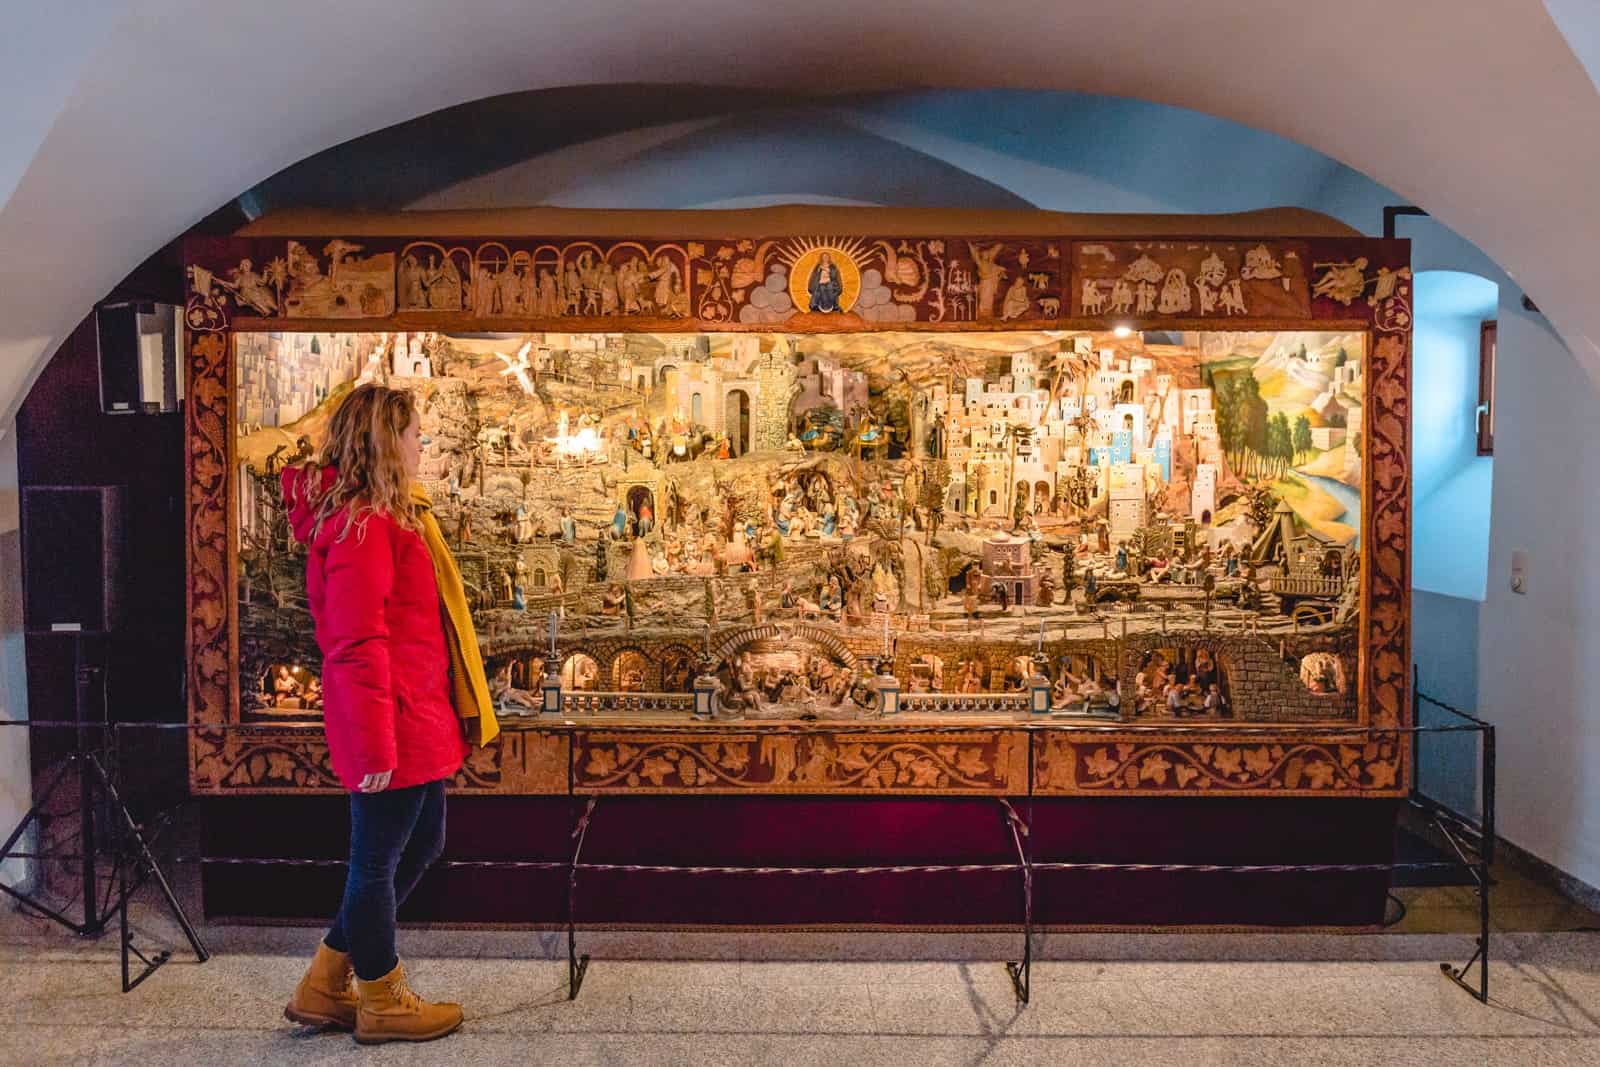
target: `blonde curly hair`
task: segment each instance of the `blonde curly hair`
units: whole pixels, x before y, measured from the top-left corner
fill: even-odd
[[[371,383],[357,387],[341,404],[330,421],[327,438],[316,456],[307,463],[306,487],[315,519],[313,537],[327,519],[346,508],[345,526],[339,533],[340,541],[354,528],[360,533],[371,514],[383,513],[408,530],[418,530],[419,522],[411,496],[411,479],[406,467],[401,440],[418,408],[411,392]],[[332,467],[337,474],[324,489],[319,470]]]

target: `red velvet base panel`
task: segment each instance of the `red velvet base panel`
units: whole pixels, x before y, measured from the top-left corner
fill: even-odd
[[[602,797],[588,832],[582,859],[596,863],[818,866],[1013,862],[1015,847],[995,799],[809,797]],[[1035,861],[1264,864],[1287,863],[1383,863],[1392,860],[1396,801],[1300,798],[1108,799],[1058,798],[1012,802],[1031,825]],[[985,873],[770,876],[579,872],[579,923],[785,926],[789,925],[980,926],[1021,922],[1021,878],[1013,872]],[[1388,873],[1236,874],[1040,871],[1036,879],[1035,922],[1048,925],[1372,925],[1381,922]],[[205,855],[340,858],[347,848],[348,803],[337,797],[251,797],[203,800]],[[566,871],[434,869],[400,913],[403,921],[555,924],[566,919]],[[572,824],[584,801],[557,797],[453,797],[450,802],[447,859],[568,860]],[[332,917],[342,887],[343,869],[208,864],[202,870],[206,916],[320,920]]]

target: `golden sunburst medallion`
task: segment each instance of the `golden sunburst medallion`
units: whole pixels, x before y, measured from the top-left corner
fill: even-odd
[[[796,308],[805,313],[829,313],[850,311],[859,297],[861,288],[860,259],[868,250],[860,238],[800,238],[789,243],[778,255],[778,259],[789,266],[789,291]]]

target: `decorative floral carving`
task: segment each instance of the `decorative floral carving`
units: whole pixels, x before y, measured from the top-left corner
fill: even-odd
[[[1232,793],[1266,793],[1396,795],[1404,793],[1396,778],[1397,747],[1394,734],[1375,734],[1373,741],[1360,749],[1336,740],[1315,738],[1263,745],[1194,742],[1177,738],[1143,738],[1106,744],[1104,738],[1080,737],[1054,732],[1035,735],[1035,792],[1043,794],[1129,792],[1172,794],[1214,790]]]
[[[229,555],[227,453],[230,421],[228,378],[229,336],[217,332],[193,336],[187,353],[190,390],[186,413],[189,490],[186,510],[189,546],[188,618],[190,638],[190,711],[193,722],[228,722],[233,683],[228,628],[231,618],[227,559]]]
[[[575,736],[574,787],[577,792],[733,792],[756,791],[995,793],[1026,791],[1026,781],[1014,781],[1010,755],[1026,741],[1002,729],[957,734],[786,732],[776,728],[770,733],[725,736],[712,743],[690,735],[630,736],[635,742],[624,741],[621,735],[584,731]]]

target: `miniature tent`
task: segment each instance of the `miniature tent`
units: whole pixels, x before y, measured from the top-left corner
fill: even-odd
[[[1336,541],[1314,528],[1309,527],[1303,531],[1299,530],[1297,516],[1289,504],[1280,498],[1271,520],[1253,542],[1250,552],[1250,559],[1255,562],[1270,562],[1276,559],[1280,543],[1283,551],[1283,559],[1292,561],[1297,558],[1297,549],[1309,549],[1318,551],[1331,547],[1339,547]]]
[[[1295,523],[1295,513],[1286,501],[1280,500],[1272,517],[1251,545],[1250,558],[1256,562],[1266,562],[1276,559],[1281,545],[1284,559],[1292,558],[1291,547],[1298,535]]]

